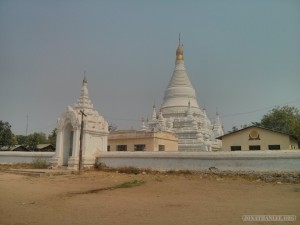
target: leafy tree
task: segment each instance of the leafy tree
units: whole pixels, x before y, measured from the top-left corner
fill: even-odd
[[[47,141],[46,134],[42,132],[38,133],[36,132],[27,136],[26,144],[31,151],[35,150],[37,145],[39,144],[43,144],[47,143]]]
[[[37,132],[37,136],[38,138],[39,144],[44,144],[48,143],[48,140],[46,134],[42,132],[38,133]],[[34,134],[36,134],[35,132]]]
[[[11,125],[7,122],[3,122],[1,119],[0,124],[0,145],[5,146],[10,146],[14,145],[14,136],[11,130]]]
[[[17,145],[18,144],[17,139],[15,134],[13,134],[12,137],[12,145]]]
[[[54,128],[52,132],[48,137],[48,143],[54,145],[55,147],[56,143],[57,131],[56,127],[55,130]]]
[[[27,136],[26,144],[29,150],[33,151],[37,148],[36,147],[39,143],[38,133],[33,133],[35,134],[31,134]]]
[[[22,145],[26,145],[27,143],[27,136],[23,135],[16,135],[17,144]]]
[[[300,114],[299,110],[295,107],[288,106],[284,106],[282,107],[276,107],[274,108],[268,113],[262,117],[261,121],[257,123],[253,123],[256,125],[274,130],[289,134],[295,137],[300,141]]]

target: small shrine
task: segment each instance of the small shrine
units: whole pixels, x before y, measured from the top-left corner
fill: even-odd
[[[96,159],[100,152],[107,151],[108,123],[94,108],[88,94],[87,80],[84,76],[80,96],[74,106],[75,107],[68,106],[66,110],[57,121],[57,126],[56,152],[52,161],[53,167],[58,167],[63,166],[69,169],[77,169],[79,164],[81,123],[83,122],[82,136],[81,140],[82,152],[82,167],[90,167],[94,166]]]

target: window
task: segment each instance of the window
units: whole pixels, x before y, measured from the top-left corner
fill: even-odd
[[[107,150],[109,153],[110,149],[110,145],[107,146]]]
[[[134,145],[134,151],[145,151],[145,146],[146,148],[145,144],[136,144],[138,145]]]
[[[117,151],[127,151],[127,145],[117,145]]]
[[[231,151],[241,151],[241,146],[231,146]]]
[[[269,150],[280,150],[280,145],[268,145]]]
[[[261,150],[260,145],[250,145],[249,148],[249,150]]]
[[[165,145],[159,145],[159,151],[165,151]]]

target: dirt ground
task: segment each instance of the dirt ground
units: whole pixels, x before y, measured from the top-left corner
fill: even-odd
[[[300,184],[289,184],[278,182],[269,183],[259,180],[248,180],[238,177],[219,177],[183,174],[122,174],[114,172],[90,171],[79,175],[71,174],[67,175],[36,177],[18,175],[0,172],[0,225],[7,225],[124,225],[162,224],[171,225],[194,225],[206,224],[211,225],[264,224],[300,224]],[[296,215],[298,219],[294,222],[242,222],[242,215]],[[146,182],[139,186],[127,188],[104,189],[134,180]],[[92,193],[88,192],[98,189]]]

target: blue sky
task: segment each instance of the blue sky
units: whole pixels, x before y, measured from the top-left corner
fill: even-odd
[[[95,108],[110,122],[116,124],[120,129],[139,128],[141,118],[150,116],[154,101],[159,109],[162,102],[164,93],[173,72],[179,31],[184,45],[185,67],[197,93],[198,101],[201,107],[206,107],[209,116],[213,122],[216,110],[219,112],[226,131],[233,127],[257,121],[274,106],[290,105],[300,108],[300,1],[284,0],[252,0],[142,1],[126,0],[122,1],[62,0],[0,0],[0,120],[7,121],[12,125],[13,132],[17,134],[26,134],[26,114],[29,118],[28,133],[39,132],[49,133],[55,128],[57,119],[64,111],[68,105],[73,105],[79,96],[84,70],[86,70],[90,96]]]

